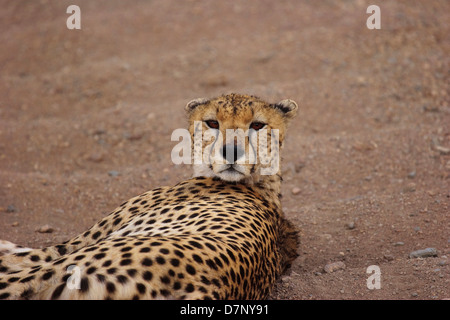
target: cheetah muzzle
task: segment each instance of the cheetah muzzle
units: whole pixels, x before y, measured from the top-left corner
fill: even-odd
[[[194,142],[197,132],[211,135],[192,143],[192,148],[198,147],[207,161],[193,164],[194,177],[171,187],[160,187],[144,193],[125,202],[85,232],[61,244],[41,249],[24,248],[5,241],[0,241],[0,298],[9,299],[263,299],[268,296],[276,280],[290,265],[297,255],[298,238],[295,228],[284,216],[281,206],[281,172],[277,162],[289,121],[297,114],[297,104],[290,99],[274,104],[269,104],[254,96],[229,94],[212,99],[196,99],[186,105],[189,121],[189,132]],[[257,153],[256,142],[266,140],[268,147],[266,151]],[[226,139],[227,129],[246,133],[239,133],[232,139]],[[244,161],[257,154],[262,161]],[[277,134],[275,138],[271,134],[275,129]],[[212,161],[219,158],[223,161]]]

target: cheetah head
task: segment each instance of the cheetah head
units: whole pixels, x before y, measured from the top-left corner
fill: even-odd
[[[192,141],[192,153],[194,168],[194,176],[218,177],[223,180],[233,182],[258,182],[262,177],[279,173],[280,153],[289,121],[296,115],[298,107],[293,100],[284,100],[275,104],[269,104],[254,96],[230,94],[212,99],[196,99],[188,103],[185,108],[189,117],[189,130]]]

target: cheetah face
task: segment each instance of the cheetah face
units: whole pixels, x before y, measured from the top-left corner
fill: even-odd
[[[279,173],[280,153],[288,123],[295,115],[298,108],[296,103],[291,100],[284,100],[276,104],[269,104],[253,96],[230,94],[213,99],[196,99],[187,104],[186,109],[189,115],[189,130],[192,140],[194,175],[198,176],[217,177],[225,181],[238,182],[258,182],[262,177]]]

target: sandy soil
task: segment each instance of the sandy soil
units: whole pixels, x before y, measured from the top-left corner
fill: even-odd
[[[158,186],[174,184],[190,175],[189,166],[174,166],[169,154],[176,143],[170,140],[172,130],[186,126],[183,106],[192,99],[232,92],[255,94],[273,103],[288,97],[300,104],[300,114],[293,122],[284,151],[283,168],[283,203],[286,214],[301,230],[300,256],[288,274],[281,278],[271,299],[450,299],[450,107],[449,103],[450,3],[446,1],[381,1],[381,30],[368,30],[366,8],[375,1],[176,1],[172,0],[140,1],[99,0],[95,1],[15,1],[1,0],[0,17],[0,237],[26,246],[41,247],[61,242],[83,231],[126,199]],[[81,7],[81,30],[68,30],[66,7],[75,3]],[[381,268],[380,289],[368,290],[366,269],[373,264]],[[431,247],[438,251],[437,257],[409,259],[410,252]],[[325,265],[343,261],[345,268],[326,273]],[[51,233],[37,232],[45,224],[52,229]]]

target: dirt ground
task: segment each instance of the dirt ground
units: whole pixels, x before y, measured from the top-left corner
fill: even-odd
[[[298,102],[300,110],[290,129],[283,155],[283,203],[286,214],[301,230],[300,256],[278,283],[270,299],[450,299],[450,102],[449,92],[450,32],[450,5],[449,1],[271,1],[189,1],[157,0],[153,1],[1,0],[0,24],[0,237],[29,247],[42,247],[62,242],[85,230],[125,200],[152,188],[173,184],[190,176],[190,167],[173,165],[169,154],[177,142],[171,142],[171,131],[187,126],[183,106],[192,99],[233,92],[253,94],[273,103],[288,97]],[[368,30],[366,7],[377,3],[381,10],[381,30]],[[66,8],[73,3],[81,8],[81,30],[68,30]],[[367,268],[372,265],[379,266],[381,288],[372,290],[367,287]],[[408,258],[411,251],[435,247],[438,256],[425,258]],[[341,269],[326,273],[327,264],[341,262]],[[46,224],[52,232],[38,232]]]

